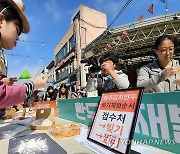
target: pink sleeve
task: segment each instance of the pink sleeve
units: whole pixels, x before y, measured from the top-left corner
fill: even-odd
[[[4,108],[8,107],[24,102],[25,97],[26,93],[26,86],[24,85],[8,86],[4,84],[0,81],[0,108]]]

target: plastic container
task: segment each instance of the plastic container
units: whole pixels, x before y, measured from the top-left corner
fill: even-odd
[[[53,123],[48,119],[43,118],[41,119],[35,120],[30,123],[30,126],[32,130],[48,130],[50,126],[52,126]]]
[[[76,125],[78,124],[72,123],[64,123],[60,124],[54,124],[49,128],[50,132],[50,134],[54,137],[58,138],[63,137],[67,137],[77,135],[81,134],[80,133],[80,126]]]

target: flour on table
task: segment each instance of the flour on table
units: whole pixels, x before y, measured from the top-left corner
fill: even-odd
[[[39,137],[40,138],[30,139],[26,139],[22,141],[19,142],[17,146],[16,151],[17,152],[20,154],[35,154],[43,152],[46,153],[48,152],[48,147],[46,139],[43,139]]]

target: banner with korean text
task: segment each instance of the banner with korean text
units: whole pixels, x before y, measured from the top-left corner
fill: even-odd
[[[58,100],[58,103],[59,117],[62,118],[72,121],[74,121],[78,123],[82,123],[88,126],[90,126],[92,125],[92,121],[94,117],[96,111],[101,97],[90,97],[92,98],[83,97],[85,98],[73,99]]]
[[[136,127],[133,143],[131,144],[146,144],[162,149],[176,153],[180,153],[180,92],[170,92],[168,93],[144,94],[142,99],[142,103],[140,109],[137,122]]]
[[[143,94],[142,101],[139,113],[135,131],[133,142],[132,144],[146,144],[162,149],[176,153],[179,153],[180,149],[180,92],[176,91],[177,92],[161,93]],[[92,124],[93,118],[101,98],[99,97],[93,97],[91,98],[72,99],[62,100],[58,101],[59,112],[59,116],[62,118],[81,123],[91,126]],[[129,141],[125,140],[124,139],[123,143],[127,145]]]

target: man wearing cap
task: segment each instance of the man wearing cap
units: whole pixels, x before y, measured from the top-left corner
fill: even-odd
[[[29,23],[24,13],[25,8],[23,3],[22,0],[0,0],[0,49],[4,48],[5,49],[9,50],[13,49],[16,45],[18,40],[21,33],[27,33],[31,30],[30,29]],[[44,86],[46,81],[46,76],[45,78],[43,74],[32,79],[32,82],[21,85],[15,86],[11,86],[4,84],[2,80],[0,80],[0,108],[4,108],[18,104],[24,102],[24,99],[32,94],[33,90],[36,89],[40,88]]]

